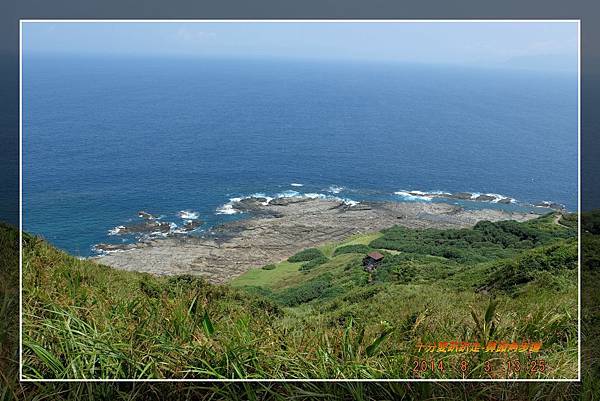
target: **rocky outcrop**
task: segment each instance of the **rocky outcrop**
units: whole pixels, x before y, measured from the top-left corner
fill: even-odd
[[[139,211],[138,213],[138,217],[142,218],[146,220],[154,220],[155,218],[153,215],[147,212],[143,211]]]
[[[561,204],[553,202],[547,201],[544,201],[537,203],[533,206],[551,209],[558,211],[563,211],[565,210],[565,206]]]
[[[114,232],[115,235],[119,235],[137,233],[150,233],[154,232],[163,233],[168,233],[171,228],[170,223],[151,220],[147,219],[144,222],[127,226],[120,226],[115,229]]]
[[[337,200],[313,199],[289,197],[267,203],[258,198],[243,203],[256,212],[255,217],[224,224],[215,228],[202,237],[185,236],[148,241],[124,252],[115,252],[94,258],[100,263],[122,269],[164,275],[185,273],[205,276],[212,283],[222,283],[251,269],[283,260],[300,250],[330,242],[339,242],[354,234],[377,231],[397,224],[415,228],[454,228],[469,227],[481,220],[495,221],[512,219],[522,221],[538,216],[534,214],[501,211],[497,209],[465,210],[457,206],[444,203],[410,202],[366,202],[355,205],[347,205]]]

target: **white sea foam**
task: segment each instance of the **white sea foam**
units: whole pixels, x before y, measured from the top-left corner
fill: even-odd
[[[403,191],[398,191],[394,192],[394,194],[399,196],[408,201],[431,201],[432,199],[431,195],[425,195],[424,193],[422,196],[420,191],[409,191],[401,190]]]
[[[235,204],[245,199],[254,198],[264,198],[265,200],[259,204],[266,206],[274,199],[295,197],[311,199],[327,199],[340,201],[347,205],[352,206],[359,204],[359,202],[352,199],[319,193],[303,193],[293,190],[285,190],[285,191],[278,193],[273,196],[269,196],[264,193],[254,193],[250,195],[241,197],[231,198],[229,202],[222,205],[216,210],[216,214],[232,215],[233,214],[242,213],[240,210],[236,209]]]
[[[279,198],[296,197],[301,195],[300,192],[293,190],[287,190],[285,191],[284,191],[275,195],[275,198]]]
[[[91,250],[100,256],[103,256],[115,253],[118,253],[128,251],[124,249],[104,250],[97,249],[94,245]]]
[[[125,226],[120,225],[108,231],[108,235],[117,235],[121,232],[120,231],[126,228]]]
[[[221,214],[230,215],[234,214],[243,213],[241,211],[235,208],[235,204],[240,202],[245,199],[256,198],[264,198],[265,200],[259,203],[264,206],[268,205],[274,198],[263,193],[254,193],[247,196],[230,198],[229,202],[221,206],[216,210],[216,214],[223,215]],[[285,191],[284,193],[276,195],[276,197],[286,197],[297,196],[294,194],[300,194],[295,191]]]
[[[179,212],[179,216],[183,219],[189,220],[193,220],[198,219],[199,215],[199,213],[195,211],[185,210],[183,210]]]
[[[342,201],[345,204],[349,206],[355,206],[359,204],[361,202],[357,201],[347,198],[336,198]]]
[[[337,194],[344,190],[345,188],[341,186],[331,185],[330,187],[329,185],[328,192],[334,193],[332,194]]]
[[[327,199],[328,197],[327,195],[318,193],[305,193],[305,194],[301,196],[306,198],[313,199]]]
[[[476,200],[479,196],[486,196],[494,198],[490,200],[481,200],[484,202],[497,203],[501,201],[509,200],[510,203],[515,203],[516,199],[501,194],[491,193],[484,193],[484,194],[476,192],[471,194],[471,198],[472,200]]]
[[[495,198],[489,202],[493,203],[497,203],[500,201],[509,199],[510,203],[515,203],[516,201],[515,199],[501,194],[489,193],[484,194],[488,196]]]
[[[303,187],[303,184],[299,183],[291,183],[290,185],[294,187]]]
[[[269,196],[268,196],[264,193],[254,193],[250,195],[242,197],[243,198],[232,198],[231,201],[234,202],[239,202],[244,199],[257,198],[262,198],[266,199],[265,201],[261,202],[261,205],[265,206],[269,204],[270,201],[274,199],[273,197]]]
[[[127,251],[131,249],[100,249],[96,246],[100,245],[98,244],[91,246],[92,253],[93,252],[100,256],[103,256],[114,253],[119,253]],[[85,257],[81,259],[86,259]]]
[[[266,201],[260,203],[264,206],[268,205],[274,198],[273,197],[265,196]]]
[[[229,199],[229,202],[222,205],[216,210],[216,214],[221,215],[231,215],[240,213],[242,212],[236,209],[235,210],[234,204],[241,202],[243,198],[249,198],[247,197],[235,197]]]
[[[434,198],[452,198],[453,193],[442,191],[401,190],[393,193],[396,195],[401,196],[404,200],[415,201],[430,201]],[[493,193],[467,192],[470,194],[469,199],[474,201],[476,200],[484,202],[497,203],[501,201],[509,200],[510,203],[516,203],[516,199],[504,195]],[[493,198],[489,200],[477,200],[481,196],[487,196]]]
[[[233,203],[226,203],[218,208],[216,212],[216,214],[232,215],[235,214],[240,213],[240,211],[235,209],[232,204]]]

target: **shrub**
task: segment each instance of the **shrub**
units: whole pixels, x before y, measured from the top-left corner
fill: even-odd
[[[276,266],[275,264],[270,264],[263,266],[262,269],[265,270],[273,270],[277,267]]]
[[[365,288],[359,287],[350,292],[342,298],[344,302],[351,303],[355,303],[362,302],[366,300],[371,298],[380,292],[384,288],[381,286],[372,285]]]
[[[361,244],[357,244],[355,245],[349,245],[343,246],[336,248],[334,252],[334,256],[337,256],[341,254],[352,253],[366,253],[370,252],[372,248],[371,248],[367,245]]]
[[[305,303],[320,297],[331,285],[331,277],[328,275],[323,275],[304,283],[296,287],[289,288],[278,294],[277,299],[280,303],[286,306],[296,306],[300,304]]]
[[[555,224],[553,213],[536,219],[521,223],[514,221],[502,221],[496,222],[480,221],[471,229],[413,229],[397,226],[382,231],[383,236],[371,242],[370,247],[394,250],[412,254],[440,256],[450,260],[462,263],[476,263],[494,259],[510,257],[524,250],[547,244],[559,238],[570,238],[576,236],[576,230]]]
[[[303,250],[288,258],[288,261],[292,263],[301,262],[305,262],[325,256],[322,251],[316,248],[310,248]]]
[[[308,271],[327,262],[329,260],[327,257],[323,256],[311,260],[301,265],[300,269],[298,270],[303,271]]]
[[[578,214],[576,213],[570,213],[566,214],[562,214],[559,220],[560,224],[567,226],[574,229],[577,229],[578,225]]]
[[[530,251],[514,259],[506,261],[500,261],[492,268],[493,272],[490,277],[481,288],[488,289],[497,289],[508,292],[513,292],[518,287],[531,281],[540,276],[542,272],[549,272],[555,274],[559,274],[566,271],[576,269],[578,261],[577,245],[576,241],[568,240],[561,243]]]

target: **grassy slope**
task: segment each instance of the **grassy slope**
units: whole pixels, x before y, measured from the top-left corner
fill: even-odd
[[[576,368],[576,276],[571,268],[548,271],[543,262],[573,251],[575,240],[567,238],[573,233],[548,218],[526,225],[536,233],[547,233],[537,246],[475,250],[461,260],[423,254],[420,248],[389,255],[371,280],[359,265],[363,254],[344,253],[335,256],[335,249],[345,245],[370,244],[399,248],[424,243],[422,238],[397,242],[398,229],[374,235],[360,236],[340,245],[326,245],[322,250],[330,259],[306,272],[298,271],[302,263],[281,262],[274,270],[253,270],[235,281],[235,288],[214,286],[194,277],[164,278],[115,270],[71,257],[35,238],[27,237],[24,252],[24,360],[26,377],[151,377],[203,377],[222,378],[251,377],[360,377],[364,378],[413,377],[413,359],[424,357],[415,350],[419,341],[482,340],[490,334],[478,329],[471,311],[482,319],[491,295],[473,290],[484,285],[498,302],[494,319],[497,326],[495,338],[509,340],[531,339],[544,341],[544,357],[549,368],[545,373],[527,374],[494,369],[488,377],[575,377]],[[484,377],[482,361],[500,362],[498,355],[469,354],[466,377]],[[515,262],[519,270],[530,269],[531,260],[535,262],[530,276],[508,289],[495,287],[494,277],[513,277]],[[455,367],[463,355],[443,355],[447,370],[421,373],[419,377],[459,377]],[[424,231],[416,234],[437,241],[449,232]],[[464,230],[450,233],[457,236],[472,235]],[[510,259],[499,260],[495,255],[499,252]],[[526,354],[520,354],[521,363],[526,363]]]
[[[77,400],[82,399],[107,400],[157,400],[162,399],[181,400],[198,399],[215,400],[219,399],[240,400],[256,399],[283,400],[293,397],[300,400],[316,399],[335,400],[349,399],[364,400],[416,399],[421,400],[445,399],[496,400],[594,400],[600,398],[600,387],[596,378],[600,375],[599,352],[593,340],[600,335],[600,311],[597,307],[600,300],[597,286],[600,281],[600,229],[584,224],[600,220],[600,212],[583,214],[584,229],[588,231],[582,238],[583,265],[582,270],[582,340],[582,383],[468,383],[325,383],[262,383],[244,384],[226,383],[213,385],[205,383],[141,383],[134,385],[127,383],[98,383],[92,384],[79,382],[63,383],[19,384],[16,380],[18,349],[17,327],[18,317],[18,236],[14,229],[0,224],[0,279],[3,303],[10,306],[1,309],[0,322],[4,322],[0,373],[0,400],[31,399]]]
[[[18,263],[19,258],[18,239],[18,231],[10,226],[0,223],[0,346],[0,400],[10,400],[17,397],[18,391],[14,378],[18,375],[18,310],[18,278],[19,274]]]

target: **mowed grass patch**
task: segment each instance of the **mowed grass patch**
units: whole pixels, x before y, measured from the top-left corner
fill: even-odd
[[[351,236],[345,240],[340,242],[334,243],[328,243],[318,247],[318,249],[322,251],[324,255],[330,258],[333,257],[336,249],[344,246],[351,245],[368,245],[372,241],[382,236],[382,233],[378,232],[371,232],[373,233],[360,234],[356,234]]]
[[[370,232],[372,233],[359,234],[352,236],[347,240],[340,243],[339,246],[350,245],[357,245],[361,244],[364,245],[368,245],[376,239],[380,238],[383,234],[380,232]]]
[[[294,287],[321,275],[325,273],[331,273],[335,275],[339,275],[343,273],[343,270],[347,263],[352,260],[354,255],[341,255],[330,259],[326,262],[307,271],[298,271],[297,274],[281,275],[278,281],[272,282],[269,288],[275,290],[281,290],[290,287]]]
[[[303,276],[299,269],[303,262],[290,263],[286,260],[275,264],[275,268],[270,270],[265,270],[261,268],[252,269],[233,279],[229,284],[233,287],[238,287],[251,286],[262,287],[272,289],[277,288],[282,280]]]
[[[299,285],[324,273],[329,272],[337,275],[342,274],[345,267],[356,255],[345,254],[331,258],[326,262],[309,270],[301,271],[300,268],[304,262],[292,263],[285,261],[277,264],[275,269],[271,270],[254,269],[247,272],[232,281],[231,285],[237,287],[261,287],[276,291]],[[276,274],[277,270],[280,273]]]
[[[265,270],[261,268],[252,269],[237,277],[230,281],[229,284],[234,287],[262,287],[270,289],[284,288],[288,286],[294,285],[306,279],[317,275],[324,270],[337,267],[341,264],[348,262],[349,256],[339,257],[343,255],[333,256],[336,249],[348,245],[367,245],[372,241],[382,236],[380,232],[354,235],[340,243],[328,243],[316,248],[331,260],[324,264],[318,269],[314,269],[310,273],[306,272],[302,273],[299,270],[303,262],[297,262],[293,263],[286,260],[275,264],[275,269],[269,270]],[[395,252],[386,250],[391,253]]]

